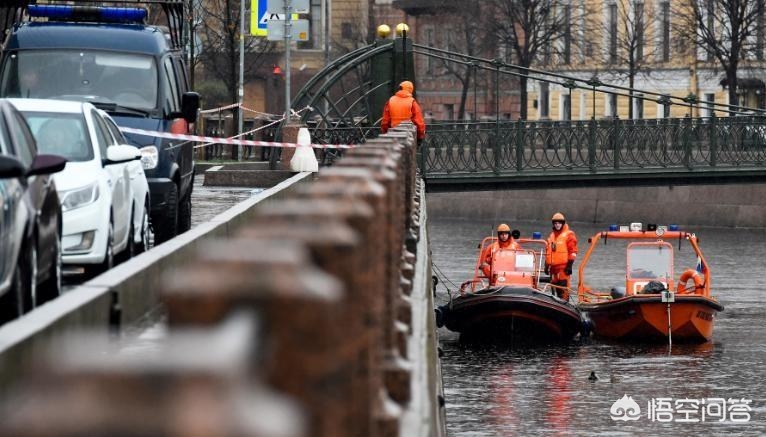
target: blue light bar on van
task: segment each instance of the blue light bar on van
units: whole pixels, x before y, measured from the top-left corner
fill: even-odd
[[[85,21],[112,22],[126,23],[133,22],[143,22],[147,16],[147,10],[142,8],[103,7],[89,6],[53,5],[28,5],[28,12],[31,17],[42,17],[54,20]]]

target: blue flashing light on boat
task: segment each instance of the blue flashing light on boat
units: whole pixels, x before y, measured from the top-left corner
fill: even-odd
[[[668,230],[671,231],[677,231],[679,230],[679,226],[675,224],[672,224],[668,225]]]
[[[540,239],[542,238],[542,234],[540,232],[536,231],[535,230],[532,234],[532,239]]]
[[[73,20],[130,23],[128,22],[143,22],[147,16],[147,10],[143,8],[117,7],[73,6],[69,5],[28,5],[28,12],[31,17],[38,17],[47,18],[53,20]]]
[[[619,226],[616,224],[613,224],[609,225],[609,231],[619,231]]]

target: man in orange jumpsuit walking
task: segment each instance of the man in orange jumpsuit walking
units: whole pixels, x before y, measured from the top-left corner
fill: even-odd
[[[552,216],[552,231],[547,240],[546,260],[545,273],[551,275],[551,283],[554,287],[553,289],[561,299],[568,300],[569,296],[570,280],[573,266],[577,253],[577,239],[574,232],[570,230],[562,213],[558,212]]]
[[[425,137],[425,123],[420,106],[413,96],[414,86],[412,82],[408,81],[402,81],[399,86],[400,89],[389,99],[384,108],[381,124],[381,132],[386,133],[390,127],[395,127],[404,121],[409,120],[417,127],[417,141],[419,146]]]
[[[520,245],[511,237],[511,232],[510,227],[506,224],[500,224],[497,229],[497,241],[485,248],[482,253],[480,258],[482,261],[480,267],[485,276],[489,279],[492,272],[492,264],[494,256],[500,249],[520,249]]]

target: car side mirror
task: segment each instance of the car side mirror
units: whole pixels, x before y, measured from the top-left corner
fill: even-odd
[[[56,173],[62,171],[65,167],[67,159],[59,155],[45,154],[38,154],[34,159],[31,167],[27,173],[27,176]]]
[[[195,92],[187,92],[182,95],[182,103],[181,107],[182,117],[189,123],[195,123],[197,118],[197,114],[200,106],[200,95]]]
[[[0,178],[16,178],[24,176],[26,172],[25,166],[17,159],[15,157],[3,155],[0,155]]]
[[[116,164],[128,162],[133,160],[137,160],[141,158],[140,150],[135,147],[127,145],[114,145],[107,148],[106,158],[104,165]]]

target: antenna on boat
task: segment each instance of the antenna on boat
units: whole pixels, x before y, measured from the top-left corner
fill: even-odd
[[[668,345],[670,349],[672,346],[672,333],[671,310],[671,303],[675,301],[675,296],[673,292],[669,290],[662,290],[661,296],[662,302],[667,302],[667,309],[668,331]]]

